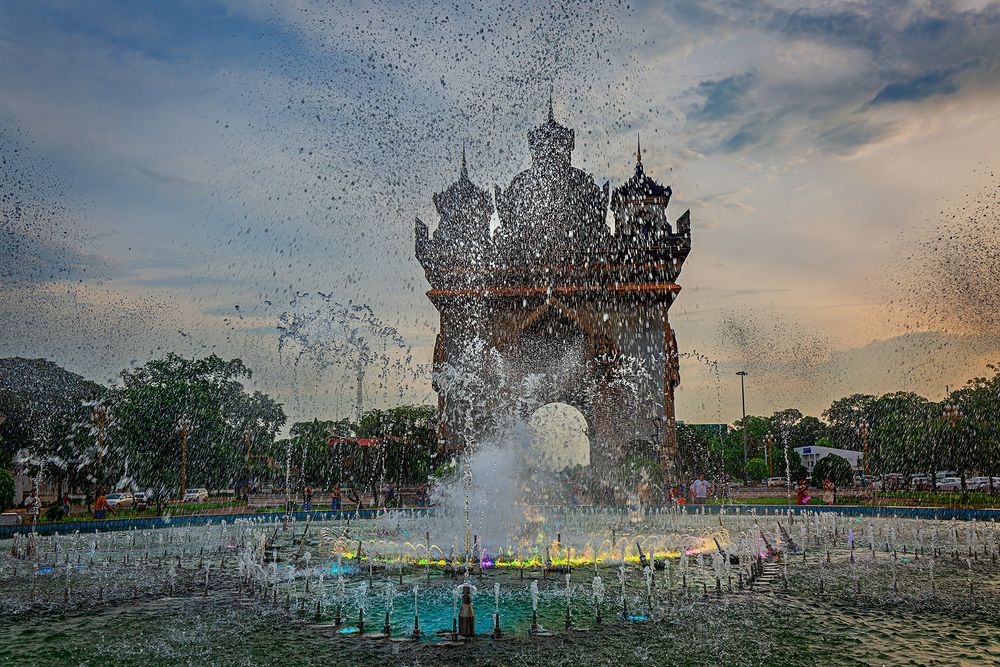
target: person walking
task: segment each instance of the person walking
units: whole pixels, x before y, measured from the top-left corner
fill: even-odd
[[[807,505],[812,497],[809,496],[808,485],[805,479],[800,479],[796,488],[796,503],[800,505]]]
[[[331,493],[331,510],[336,511],[341,510],[342,504],[342,492],[339,483],[335,484]]]
[[[30,523],[32,527],[32,531],[34,531],[38,524],[41,508],[41,501],[37,494],[37,490],[33,487],[24,503],[30,518]]]
[[[111,508],[102,489],[93,505],[94,516],[95,520],[104,520],[106,517],[106,512],[110,509],[114,510]]]
[[[303,491],[303,511],[312,511],[312,504],[313,492],[310,486],[307,485]]]
[[[709,492],[709,484],[705,479],[704,474],[700,474],[697,480],[694,480],[691,486],[695,504],[706,504]]]
[[[831,506],[835,503],[836,486],[829,477],[824,479],[823,486],[823,500],[826,505]]]

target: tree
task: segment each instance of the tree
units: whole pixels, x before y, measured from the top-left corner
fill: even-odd
[[[829,478],[836,486],[849,486],[853,481],[853,470],[848,460],[842,457],[832,454],[828,454],[819,460],[813,468],[812,479],[812,484],[817,487],[821,487],[825,479]]]
[[[744,473],[743,449],[741,436],[735,430],[730,430],[726,434],[712,438],[708,444],[712,457],[720,462],[724,473],[733,477],[742,477]]]
[[[807,472],[801,462],[801,457],[794,449],[815,445],[822,439],[827,439],[828,433],[827,426],[817,418],[810,416],[803,416],[799,410],[793,409],[788,409],[774,413],[770,419],[771,433],[778,447],[775,456],[774,466],[775,470],[785,471],[784,456],[788,459],[787,471],[790,480],[797,480],[805,477]],[[781,452],[780,446],[786,447],[787,452]]]
[[[0,469],[0,512],[14,505],[15,485],[13,477],[10,471],[4,469]]]
[[[105,394],[105,388],[44,359],[0,358],[0,413],[4,418],[0,424],[0,467],[10,467],[15,461],[31,475],[56,482],[61,493],[64,482],[77,483],[88,474],[92,462],[89,430],[90,406]]]
[[[681,479],[691,479],[700,474],[712,475],[723,471],[739,474],[742,463],[742,449],[733,452],[737,466],[735,471],[729,469],[719,432],[708,426],[677,423],[677,432],[678,450],[675,465],[675,475]]]
[[[787,443],[791,449],[813,446],[819,438],[829,437],[829,430],[826,424],[816,417],[810,416],[805,416],[789,429]]]
[[[173,353],[122,374],[122,386],[111,394],[110,407],[115,419],[107,432],[110,442],[106,459],[111,479],[122,485],[135,485],[152,491],[157,498],[179,493],[182,466],[181,435],[176,428],[180,419],[189,419],[194,427],[187,436],[187,480],[190,486],[225,487],[245,477],[248,467],[248,438],[250,446],[269,451],[275,435],[286,419],[281,406],[263,393],[247,393],[240,380],[251,378],[251,371],[238,359],[226,361],[214,355],[200,359],[186,359]]]
[[[829,436],[834,447],[858,451],[862,449],[862,442],[859,433],[859,427],[864,421],[873,422],[873,407],[876,397],[871,395],[861,394],[855,394],[835,401],[823,414],[829,425]]]
[[[296,493],[307,484],[328,488],[337,482],[365,490],[377,499],[381,486],[388,481],[396,486],[425,482],[434,468],[437,446],[436,428],[437,412],[435,407],[403,405],[385,410],[372,410],[364,413],[360,425],[346,419],[336,421],[316,420],[296,423],[291,427],[288,438],[275,442],[273,457],[283,463],[290,457],[290,465],[293,471],[293,489]],[[371,444],[359,444],[355,439],[377,441]],[[280,465],[282,484],[285,465]],[[331,437],[337,438],[331,444],[327,441]]]
[[[868,470],[877,474],[893,472],[909,473],[919,471],[925,472],[931,469],[932,475],[938,468],[938,454],[934,435],[937,418],[933,414],[939,411],[936,405],[917,395],[909,392],[898,392],[878,397],[870,406],[868,462]]]
[[[759,481],[767,477],[768,473],[768,466],[764,459],[760,457],[754,457],[756,458],[749,459],[744,469],[745,476],[748,480]]]
[[[789,480],[793,481],[797,481],[808,477],[808,472],[804,465],[801,462],[801,456],[793,449],[789,447],[787,452],[788,460],[788,464]]]

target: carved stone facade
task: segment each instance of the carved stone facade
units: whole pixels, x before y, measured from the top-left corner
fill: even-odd
[[[416,220],[416,255],[432,288],[426,293],[441,315],[435,351],[436,372],[447,362],[481,378],[480,396],[457,401],[438,386],[442,436],[449,449],[460,450],[465,437],[474,437],[483,412],[530,374],[538,381],[537,391],[518,405],[525,418],[542,404],[557,401],[579,408],[588,422],[592,464],[610,470],[633,448],[651,448],[668,469],[677,453],[673,394],[680,381],[676,341],[667,313],[681,288],[676,282],[690,249],[690,211],[671,224],[666,215],[672,191],[645,174],[638,150],[634,176],[613,191],[595,183],[593,176],[570,164],[576,134],[555,121],[550,101],[547,120],[528,134],[532,166],[515,176],[506,190],[496,186],[493,196],[470,181],[464,153],[458,181],[433,198],[440,219],[433,235],[425,223]],[[469,352],[475,340],[486,341],[470,359]],[[490,221],[495,211],[500,224],[491,234]],[[609,209],[614,217],[614,232],[606,222]]]

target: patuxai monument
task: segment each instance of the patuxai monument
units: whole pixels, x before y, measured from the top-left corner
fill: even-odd
[[[492,193],[470,180],[464,152],[458,181],[432,198],[440,218],[433,233],[423,221],[416,220],[416,255],[432,288],[426,293],[441,315],[433,362],[438,373],[444,367],[480,379],[478,400],[454,400],[438,382],[441,436],[448,450],[461,450],[470,427],[526,381],[534,390],[518,397],[517,409],[524,420],[543,405],[560,402],[576,408],[585,418],[590,464],[608,471],[635,450],[655,457],[670,471],[677,450],[674,393],[680,381],[677,342],[667,314],[680,289],[677,280],[691,246],[689,210],[671,223],[667,210],[672,191],[645,173],[638,145],[634,175],[619,187],[599,186],[592,175],[572,165],[575,132],[556,121],[550,100],[546,120],[527,134],[532,165]]]

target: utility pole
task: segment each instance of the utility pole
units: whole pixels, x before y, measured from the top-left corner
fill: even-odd
[[[186,417],[182,417],[177,421],[176,430],[181,436],[181,480],[180,499],[182,503],[186,492],[187,446],[187,436],[194,428],[192,420]]]
[[[735,373],[740,376],[741,386],[742,412],[743,420],[742,430],[743,432],[743,455],[744,465],[746,465],[748,461],[747,427],[746,421],[745,390],[744,379],[748,374],[747,372],[742,370]]]
[[[768,463],[769,477],[773,477],[773,448],[775,443],[775,439],[771,433],[768,433],[765,440],[767,446],[766,451],[767,459]]]
[[[866,483],[868,482],[870,472],[869,459],[869,442],[870,428],[866,419],[862,419],[858,427],[859,433],[862,437],[863,447],[864,474]]]
[[[949,441],[951,452],[956,452],[956,432],[955,428],[960,419],[964,416],[962,408],[957,402],[953,403],[949,400],[943,407],[943,416],[950,427],[949,432]],[[966,482],[966,467],[964,461],[960,467],[962,502],[964,504],[968,502],[968,494]]]
[[[363,414],[363,386],[365,374],[365,367],[366,363],[363,359],[359,359],[357,370],[356,387],[356,423],[360,425]]]

